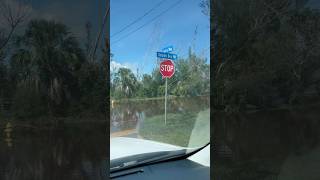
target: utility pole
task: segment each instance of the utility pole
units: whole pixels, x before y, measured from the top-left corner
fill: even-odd
[[[198,27],[198,25],[196,25],[194,33],[193,41],[192,44],[194,53],[193,51],[194,54],[195,52],[195,46],[197,33]]]

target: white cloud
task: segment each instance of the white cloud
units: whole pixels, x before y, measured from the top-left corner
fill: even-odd
[[[135,75],[137,72],[138,65],[136,63],[132,63],[126,62],[122,63],[114,61],[111,61],[110,64],[110,72],[117,72],[119,68],[127,68],[131,70]]]
[[[129,69],[131,69],[131,71],[135,74],[136,74],[138,66],[136,63],[131,63],[125,62],[127,63],[122,64]]]
[[[129,68],[127,66],[123,65],[120,63],[115,61],[111,61],[110,64],[110,70],[111,72],[115,72],[118,71],[119,68]]]

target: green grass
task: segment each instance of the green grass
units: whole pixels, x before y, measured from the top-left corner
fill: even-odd
[[[204,118],[208,118],[208,116],[202,114],[209,112],[209,110],[205,111],[198,113],[191,112],[178,114],[169,113],[167,116],[167,123],[165,126],[164,119],[164,115],[160,115],[146,118],[140,130],[140,134],[143,138],[170,144],[186,147],[188,147],[190,142],[189,143],[190,136],[193,132],[192,131],[197,125],[195,127],[195,121]],[[206,134],[209,138],[209,130]],[[209,122],[209,119],[206,120]]]

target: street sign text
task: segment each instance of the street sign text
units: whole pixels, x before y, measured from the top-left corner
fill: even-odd
[[[176,60],[177,59],[177,55],[175,54],[161,52],[157,52],[157,57],[159,58],[163,58],[167,59]]]

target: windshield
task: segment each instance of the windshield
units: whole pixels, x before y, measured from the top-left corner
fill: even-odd
[[[110,73],[111,88],[110,93],[110,130],[111,144],[110,148],[111,164],[119,164],[119,160],[125,161],[126,157],[143,157],[150,159],[157,157],[163,157],[161,152],[178,152],[179,155],[188,153],[209,143],[210,139],[210,103],[209,99],[210,89],[210,40],[209,36],[210,24],[207,9],[209,5],[201,1],[186,1],[181,0],[173,1],[150,1],[146,0],[128,1],[121,1],[111,0],[110,29],[111,56]],[[177,155],[177,153],[164,153],[170,156]]]

